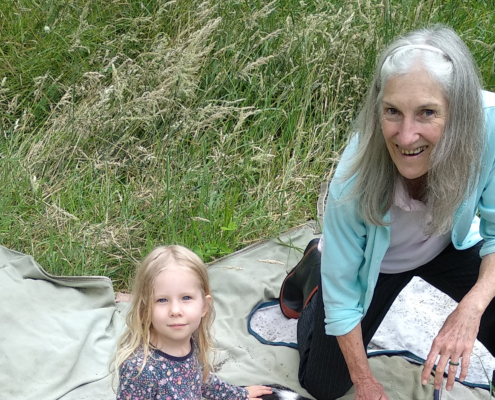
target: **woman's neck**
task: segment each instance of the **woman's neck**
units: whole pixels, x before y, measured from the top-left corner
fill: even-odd
[[[427,178],[427,174],[414,179],[405,179],[404,177],[405,186],[409,195],[412,199],[421,201],[423,199],[425,192]]]

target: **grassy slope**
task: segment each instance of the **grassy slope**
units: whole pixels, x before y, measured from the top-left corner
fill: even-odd
[[[32,255],[48,270],[57,274],[103,274],[112,277],[117,288],[126,289],[134,263],[157,244],[175,242],[191,247],[207,261],[314,218],[318,185],[330,176],[354,114],[364,94],[378,51],[397,34],[438,21],[452,25],[468,44],[479,63],[487,89],[495,90],[494,58],[495,42],[495,7],[492,1],[340,1],[316,0],[240,1],[78,0],[16,0],[0,3],[0,179],[3,187],[0,197],[0,244]]]

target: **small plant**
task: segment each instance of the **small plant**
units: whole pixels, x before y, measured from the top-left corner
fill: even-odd
[[[495,384],[495,369],[492,374],[492,378],[491,381],[489,380],[490,389],[490,393],[491,395],[495,395],[495,387],[494,382]],[[490,397],[491,399],[491,396]]]
[[[479,360],[484,373],[488,382],[490,396],[490,400],[494,394],[495,396],[495,387],[494,385],[495,381],[495,370],[492,371],[492,377],[490,381],[489,373],[486,369],[481,358],[478,354],[472,353],[472,355],[476,356]]]

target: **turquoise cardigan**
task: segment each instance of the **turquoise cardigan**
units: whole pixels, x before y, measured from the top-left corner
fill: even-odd
[[[327,334],[337,336],[350,332],[363,318],[370,304],[378,277],[381,263],[390,243],[390,227],[370,225],[356,215],[354,202],[346,202],[339,201],[349,190],[355,178],[343,182],[341,178],[344,174],[358,142],[353,139],[346,148],[330,186],[323,226],[324,239],[321,266],[323,298],[325,310],[325,329]],[[486,117],[487,145],[483,160],[480,179],[476,190],[458,208],[455,215],[451,238],[453,245],[458,249],[465,249],[473,246],[484,238],[485,242],[480,252],[481,256],[495,252],[495,93],[483,91],[484,110]],[[383,220],[390,222],[390,213]],[[481,220],[475,215],[479,209]]]

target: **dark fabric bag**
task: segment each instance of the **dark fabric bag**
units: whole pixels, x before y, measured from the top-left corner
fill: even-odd
[[[284,280],[281,289],[279,299],[281,310],[284,315],[289,318],[298,319],[304,307],[306,306],[318,289],[320,278],[321,254],[318,249],[319,237],[310,241],[305,250],[302,258],[296,266],[292,269]]]

